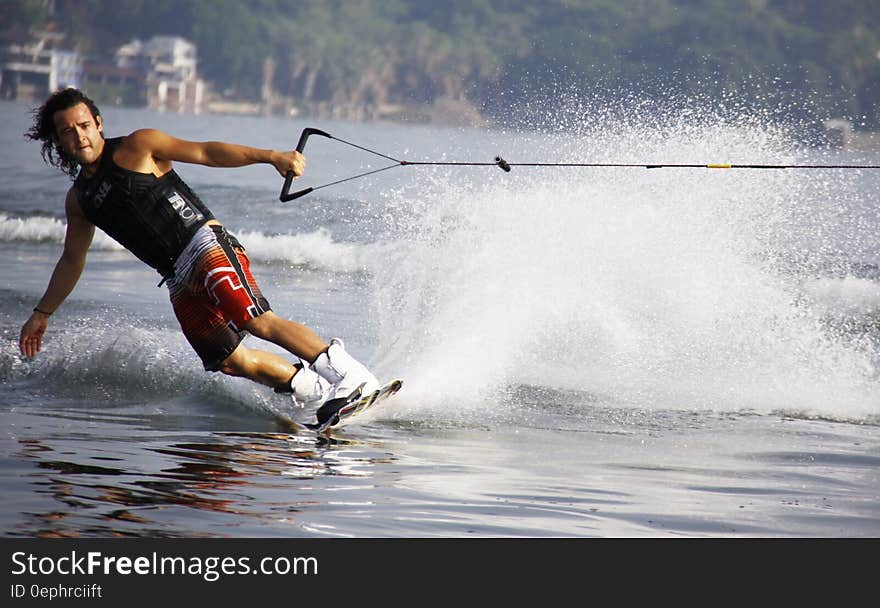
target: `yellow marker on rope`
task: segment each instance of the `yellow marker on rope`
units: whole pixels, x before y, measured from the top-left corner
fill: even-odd
[[[732,168],[732,164],[707,164],[706,167],[712,169],[728,169]]]

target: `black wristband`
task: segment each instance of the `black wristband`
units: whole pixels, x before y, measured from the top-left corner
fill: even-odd
[[[47,316],[51,316],[52,314],[51,312],[47,312],[42,310],[38,307],[36,307],[32,310],[35,312],[37,312]]]

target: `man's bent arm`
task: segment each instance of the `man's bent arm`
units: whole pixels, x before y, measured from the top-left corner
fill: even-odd
[[[19,347],[23,355],[33,357],[41,348],[43,335],[48,325],[48,316],[58,308],[72,291],[80,278],[94,233],[94,226],[83,215],[75,194],[72,188],[68,193],[66,203],[67,227],[63,252],[56,264],[47,287],[35,310],[21,330]]]

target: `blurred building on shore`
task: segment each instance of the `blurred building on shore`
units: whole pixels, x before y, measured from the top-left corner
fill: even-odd
[[[41,100],[59,88],[72,87],[82,88],[95,98],[124,105],[146,106],[154,109],[181,112],[200,112],[204,105],[206,85],[197,73],[197,47],[181,37],[155,36],[146,41],[134,40],[120,47],[109,57],[84,57],[78,50],[64,47],[65,35],[55,31],[29,33],[18,40],[0,42],[0,98],[30,101]]]
[[[40,31],[17,40],[6,40],[0,47],[0,99],[16,99],[31,100],[44,98],[48,92],[65,87],[78,87],[83,83],[83,59],[77,51],[63,48],[64,34],[52,31]]]

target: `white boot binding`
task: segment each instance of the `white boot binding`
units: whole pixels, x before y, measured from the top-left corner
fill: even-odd
[[[347,353],[341,340],[335,338],[330,340],[330,345],[327,350],[318,356],[310,368],[331,385],[325,402],[316,413],[320,425],[331,419],[344,406],[366,395],[378,390],[381,386],[373,374],[368,371],[366,367]]]
[[[274,390],[279,393],[289,394],[295,406],[301,408],[305,408],[318,406],[326,400],[330,386],[328,382],[305,365],[297,365],[297,371],[286,386]]]

